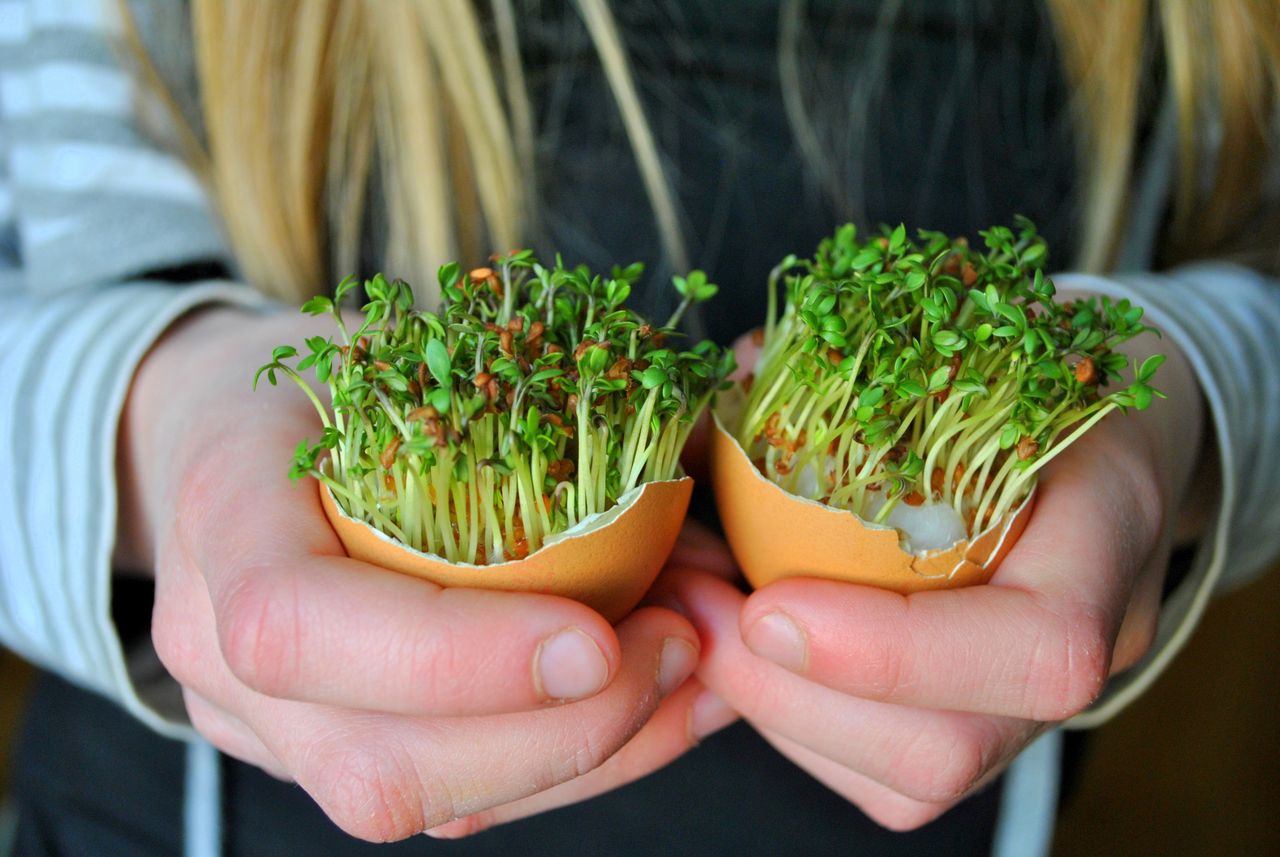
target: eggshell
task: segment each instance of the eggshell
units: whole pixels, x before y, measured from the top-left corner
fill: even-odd
[[[618,622],[632,610],[652,584],[672,550],[687,511],[693,480],[686,477],[674,480],[646,483],[624,494],[616,505],[600,514],[590,516],[571,529],[548,540],[542,547],[523,559],[487,565],[454,562],[410,548],[343,512],[326,486],[321,485],[321,501],[330,522],[350,557],[378,566],[431,580],[439,585],[560,595],[583,602],[612,622]]]
[[[715,415],[710,451],[713,485],[722,523],[731,549],[750,583],[758,588],[783,577],[819,577],[870,585],[904,593],[986,583],[1023,531],[1032,511],[1034,492],[1020,506],[973,539],[946,548],[917,555],[903,550],[897,530],[865,522],[853,513],[789,493],[759,472],[735,437],[724,428],[719,410]]]

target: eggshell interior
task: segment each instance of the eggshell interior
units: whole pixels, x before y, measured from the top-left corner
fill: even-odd
[[[572,528],[547,540],[542,547],[523,559],[487,565],[454,562],[410,548],[341,510],[327,487],[320,484],[320,499],[330,522],[350,557],[378,566],[420,577],[446,587],[466,587],[559,595],[586,603],[612,623],[621,620],[635,607],[652,584],[672,550],[687,510],[694,480],[686,477],[674,480],[646,483],[628,492],[608,511],[587,517]]]
[[[1034,506],[1034,491],[1021,505],[973,539],[960,541],[948,548],[916,554],[903,550],[897,530],[861,520],[856,514],[789,493],[760,473],[739,443],[720,420],[735,424],[741,394],[724,396],[722,408],[715,412],[710,451],[713,485],[721,519],[730,546],[749,583],[758,588],[783,577],[819,577],[876,586],[902,593],[958,587],[986,583],[1022,532]]]

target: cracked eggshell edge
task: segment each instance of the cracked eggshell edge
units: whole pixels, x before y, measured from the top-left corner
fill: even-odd
[[[903,550],[896,529],[865,522],[856,514],[791,494],[761,474],[737,440],[721,422],[721,408],[714,411],[710,454],[713,489],[727,540],[748,581],[757,589],[785,577],[817,577],[870,585],[902,593],[986,584],[1023,531],[1034,507],[1034,490],[1017,508],[974,538],[960,541],[950,547],[917,555]],[[730,411],[740,396],[724,396]]]
[[[351,558],[425,579],[446,587],[463,587],[557,595],[580,601],[603,615],[612,624],[622,619],[636,606],[653,583],[674,546],[684,520],[692,490],[693,479],[684,477],[673,480],[645,483],[624,494],[614,506],[604,512],[589,516],[572,528],[548,540],[542,547],[523,559],[488,565],[453,562],[409,547],[343,511],[326,485],[320,484],[319,494],[326,516]]]

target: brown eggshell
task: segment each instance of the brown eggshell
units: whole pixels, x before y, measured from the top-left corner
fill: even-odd
[[[450,562],[440,557],[417,551],[391,538],[362,521],[349,517],[336,503],[327,487],[321,485],[320,496],[325,512],[349,556],[367,563],[427,579],[442,586],[553,594],[585,602],[612,623],[621,620],[637,605],[657,576],[674,545],[686,513],[692,489],[692,479],[687,478],[647,483],[623,496],[622,501],[605,512],[590,517],[523,559],[488,565]]]
[[[710,450],[713,486],[722,522],[731,549],[750,583],[757,588],[784,577],[819,577],[875,586],[904,594],[925,590],[951,588],[986,583],[1021,534],[1031,514],[1034,492],[1015,510],[972,540],[959,542],[951,547],[918,555],[903,550],[896,529],[866,523],[855,514],[791,494],[761,474],[733,435],[726,431],[716,413]]]

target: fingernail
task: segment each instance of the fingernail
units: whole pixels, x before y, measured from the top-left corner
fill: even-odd
[[[687,730],[691,743],[697,743],[733,722],[737,716],[736,712],[721,698],[710,690],[703,690],[695,700],[689,710]]]
[[[534,656],[534,683],[540,695],[549,700],[574,700],[594,695],[604,687],[608,677],[608,664],[600,648],[590,636],[580,629],[572,627],[558,632],[542,641]]]
[[[660,654],[657,679],[660,693],[664,698],[681,685],[696,668],[698,657],[697,649],[686,640],[672,637],[665,640]]]
[[[758,656],[772,661],[792,671],[803,672],[806,666],[807,656],[807,643],[804,633],[796,623],[783,613],[775,611],[767,614],[755,622],[748,631],[745,642],[749,649]]]

